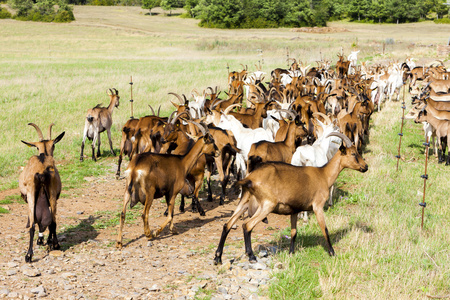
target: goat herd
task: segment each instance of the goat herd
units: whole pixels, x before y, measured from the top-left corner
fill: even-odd
[[[251,234],[253,227],[272,213],[291,216],[291,236],[290,253],[294,252],[298,213],[313,210],[328,245],[328,254],[334,255],[324,217],[324,205],[331,196],[330,190],[340,172],[345,168],[366,172],[368,168],[361,154],[369,133],[369,119],[376,107],[379,111],[386,98],[391,100],[409,78],[414,107],[408,116],[423,123],[427,136],[436,136],[439,144],[439,162],[443,162],[450,129],[450,83],[449,74],[442,64],[415,67],[412,58],[403,63],[380,64],[369,66],[364,63],[357,64],[356,51],[347,58],[340,54],[334,69],[328,61],[319,61],[317,67],[305,66],[293,58],[289,69],[277,68],[270,72],[270,82],[264,82],[265,74],[258,65],[253,73],[245,66],[240,72],[229,72],[226,96],[221,98],[218,89],[209,87],[201,93],[192,91],[193,100],[188,100],[186,96],[171,93],[179,102],[172,102],[176,110],[168,117],[162,117],[150,107],[152,114],[138,119],[132,117],[123,126],[117,174],[119,177],[122,158],[126,154],[130,159],[125,175],[126,181],[124,200],[116,246],[122,248],[122,233],[127,205],[133,206],[139,202],[144,205],[143,219],[145,235],[150,239],[156,237],[167,225],[172,233],[176,232],[173,222],[175,199],[179,193],[183,197],[179,209],[184,212],[184,196],[192,196],[192,210],[206,215],[197,197],[206,175],[208,201],[212,201],[210,175],[217,169],[221,186],[220,205],[224,202],[226,187],[232,173],[241,192],[239,203],[231,217],[224,225],[214,262],[220,264],[226,237],[237,220],[247,211],[248,216],[243,225],[245,249],[250,261],[256,260],[251,243]],[[37,124],[30,123],[38,132],[39,142],[23,142],[38,149],[39,155],[31,157],[19,178],[20,191],[28,206],[29,248],[25,258],[26,262],[32,262],[34,226],[37,222],[39,229],[38,245],[43,245],[43,232],[49,228],[47,243],[52,250],[60,248],[56,233],[56,204],[61,191],[61,181],[53,156],[54,146],[64,137],[64,132],[51,140],[51,123],[46,140]],[[111,139],[112,112],[119,104],[119,91],[109,88],[110,103],[108,107],[97,106],[89,110],[86,117],[80,158],[82,162],[86,137],[92,140],[92,160],[100,155],[100,132],[107,131],[111,152],[115,155]],[[156,230],[150,231],[148,217],[153,200],[162,196],[166,197],[167,209],[165,222]],[[449,155],[446,164],[450,163]]]

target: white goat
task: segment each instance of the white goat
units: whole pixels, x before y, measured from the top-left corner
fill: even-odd
[[[257,142],[263,140],[274,142],[274,138],[271,132],[262,128],[252,129],[244,127],[241,122],[237,120],[234,116],[222,114],[219,122],[216,126],[222,129],[231,131],[236,139],[237,145],[236,143],[237,148],[241,149],[241,152],[236,154],[236,164],[239,171],[242,176],[242,178],[246,176],[247,170],[246,166],[249,152],[252,144]]]
[[[394,65],[387,81],[387,94],[389,97],[389,102],[391,101],[394,94],[394,93],[398,93],[397,94],[396,100],[398,101],[400,93],[400,89],[403,85],[403,76],[404,70],[402,69],[401,68],[400,64],[394,64]]]
[[[350,61],[349,68],[348,67],[348,72],[349,74],[353,74],[355,73],[354,70],[356,70],[357,60],[357,56],[360,51],[360,50],[356,51],[352,51],[350,55],[348,56],[347,60]]]

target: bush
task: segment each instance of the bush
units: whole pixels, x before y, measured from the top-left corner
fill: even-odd
[[[72,7],[67,4],[66,0],[61,0],[56,7],[56,0],[37,0],[35,4],[30,0],[9,0],[11,7],[17,10],[17,14],[14,17],[15,19],[25,21],[52,22],[70,22],[76,19],[73,14]],[[58,7],[57,11],[54,10]]]
[[[450,24],[450,18],[442,18],[440,19],[436,19],[435,18],[434,23],[439,24]]]
[[[0,19],[8,19],[12,17],[11,13],[7,10],[1,7],[0,8]]]
[[[72,11],[58,11],[55,16],[53,21],[55,22],[62,23],[66,22],[70,22],[74,20],[75,20],[75,18]]]

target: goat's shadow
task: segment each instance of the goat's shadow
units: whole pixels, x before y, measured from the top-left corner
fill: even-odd
[[[97,230],[93,226],[96,220],[100,218],[100,216],[96,217],[90,216],[87,218],[83,219],[74,227],[69,227],[58,233],[58,237],[61,242],[61,250],[64,251],[75,245],[80,244],[87,241],[95,239],[98,235]]]

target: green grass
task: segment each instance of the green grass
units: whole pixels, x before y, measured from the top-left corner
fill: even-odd
[[[326,221],[334,248],[336,252],[336,257],[329,257],[325,249],[325,240],[313,215],[308,224],[299,228],[296,246],[298,251],[291,257],[287,254],[289,242],[283,240],[283,235],[289,235],[288,229],[284,230],[276,240],[285,250],[278,257],[285,265],[285,269],[274,276],[278,279],[269,289],[269,296],[274,299],[302,299],[315,298],[338,299],[359,298],[416,299],[424,298],[428,295],[448,295],[450,291],[450,251],[448,247],[450,240],[448,233],[450,229],[450,209],[448,203],[449,167],[437,164],[437,159],[430,157],[428,165],[429,180],[427,181],[425,218],[423,231],[421,227],[421,218],[422,208],[417,204],[422,201],[423,181],[420,177],[424,172],[425,159],[421,126],[410,121],[406,121],[404,126],[401,151],[402,159],[396,172],[396,168],[399,139],[401,110],[399,102],[388,105],[384,111],[373,116],[370,141],[365,150],[364,156],[369,166],[369,172],[362,174],[352,170],[344,170],[337,179],[338,188],[337,203],[326,211]]]

